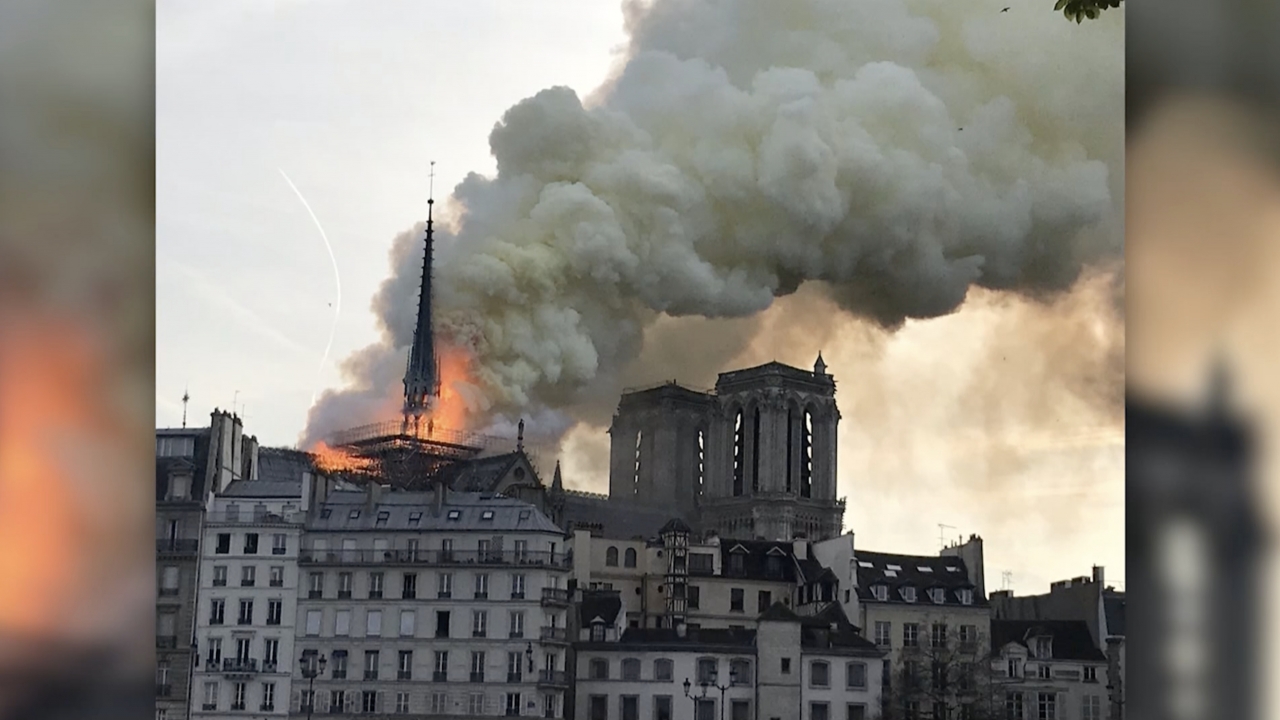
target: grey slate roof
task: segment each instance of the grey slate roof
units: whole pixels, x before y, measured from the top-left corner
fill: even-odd
[[[619,592],[615,590],[587,590],[583,592],[579,608],[580,625],[585,628],[598,618],[608,625],[613,625],[622,609],[622,604]]]
[[[514,499],[482,493],[448,492],[441,514],[436,514],[433,494],[429,492],[385,490],[374,506],[369,506],[367,492],[339,490],[330,494],[308,526],[310,530],[323,531],[378,530],[506,532],[544,532],[562,534],[561,530],[544,514],[531,504]],[[388,513],[383,525],[377,525],[379,513]],[[411,524],[410,515],[421,513],[417,524]],[[457,518],[450,519],[451,511],[457,511]],[[353,509],[359,513],[355,519],[350,516]],[[492,518],[485,519],[486,512],[492,512]]]
[[[452,489],[473,492],[493,492],[503,476],[520,460],[523,453],[516,451],[503,454],[460,461],[443,470],[443,477]]]
[[[278,482],[300,482],[304,472],[315,473],[314,456],[306,452],[288,448],[271,448],[265,447],[258,450],[258,477],[259,481]]]
[[[941,587],[947,590],[944,605],[961,605],[956,591],[960,589],[974,589],[973,606],[986,606],[986,599],[979,596],[973,584],[969,581],[967,568],[963,560],[957,557],[917,556],[871,552],[855,549],[854,553],[857,561],[858,594],[860,599],[877,602],[871,590],[872,585],[887,585],[890,589],[888,602],[905,603],[900,593],[901,589],[908,586],[916,588],[917,596],[916,604],[932,604],[926,593],[929,588]]]
[[[297,499],[301,499],[302,487],[301,481],[264,481],[236,480],[229,484],[221,496],[225,498]]]
[[[621,540],[650,539],[657,537],[661,528],[672,518],[674,508],[666,509],[634,505],[617,499],[605,500],[576,494],[566,493],[563,498],[563,517],[566,529],[571,532],[575,528],[599,526],[602,537]]]
[[[1034,637],[1047,635],[1052,637],[1052,660],[1105,661],[1106,657],[1095,645],[1087,623],[1079,620],[1036,620],[1032,621],[1016,620],[992,620],[990,624],[993,650],[1014,642],[1029,647],[1028,642]]]

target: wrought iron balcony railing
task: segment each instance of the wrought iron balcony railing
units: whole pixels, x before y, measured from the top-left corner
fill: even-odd
[[[564,553],[544,551],[491,550],[487,551],[435,550],[361,550],[305,549],[300,552],[299,563],[310,565],[409,565],[432,566],[502,566],[570,568],[573,560]]]

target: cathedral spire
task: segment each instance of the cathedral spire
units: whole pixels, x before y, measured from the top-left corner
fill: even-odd
[[[822,356],[821,352],[819,352],[814,367],[814,375],[825,375],[827,366]]]
[[[433,208],[434,161],[431,161],[430,185],[423,261],[417,319],[404,380],[405,393],[403,410],[406,419],[418,417],[428,410],[439,394],[440,384],[439,364],[434,345],[434,331],[432,314]]]
[[[563,491],[563,484],[560,461],[558,459],[554,471],[552,486],[551,490],[558,492]]]

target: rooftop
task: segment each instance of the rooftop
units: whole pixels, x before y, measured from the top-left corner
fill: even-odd
[[[371,503],[368,491],[333,491],[319,507],[317,515],[309,524],[309,529],[315,531],[444,531],[563,533],[549,518],[531,504],[511,498],[483,493],[449,491],[440,512],[436,514],[434,493],[426,491],[385,490]]]
[[[933,603],[925,593],[932,588],[941,588],[945,590],[943,605],[962,605],[957,591],[964,589],[975,590],[971,605],[986,606],[986,599],[977,595],[974,584],[970,582],[965,562],[958,557],[920,556],[871,552],[856,549],[858,595],[861,600],[881,602],[874,597],[872,586],[885,584],[889,589],[888,602],[908,603],[901,591],[906,588],[915,588],[917,593],[916,603]]]
[[[1087,623],[1083,621],[1041,620],[1030,621],[1018,620],[991,620],[992,650],[1014,643],[1029,648],[1029,644],[1034,637],[1052,636],[1052,660],[1101,661],[1106,661],[1105,655],[1095,646]]]

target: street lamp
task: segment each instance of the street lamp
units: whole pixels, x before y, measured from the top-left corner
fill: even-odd
[[[321,653],[318,657],[313,653],[305,653],[300,657],[301,675],[309,681],[308,692],[309,701],[307,705],[307,720],[311,720],[314,706],[314,681],[316,677],[323,673],[327,663],[327,657]]]
[[[694,716],[694,720],[700,720],[696,717],[697,713],[698,702],[707,698],[708,690],[712,688],[719,690],[721,698],[720,707],[720,720],[724,720],[724,715],[725,693],[732,685],[728,684],[722,686],[717,683],[703,680],[698,683],[700,690],[700,695],[695,695],[691,693],[692,684],[687,677],[683,683],[684,695],[693,702],[695,710]]]

